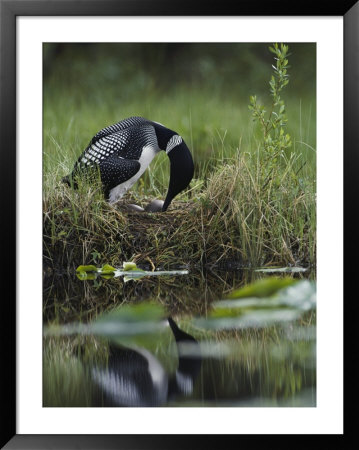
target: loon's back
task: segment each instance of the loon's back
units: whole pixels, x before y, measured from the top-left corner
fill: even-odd
[[[112,203],[121,197],[136,182],[146,169],[154,157],[160,150],[154,125],[155,123],[141,117],[131,117],[115,124],[104,128],[95,135],[78,159],[70,176],[63,180],[70,185],[72,180],[76,188],[76,181],[74,181],[77,176],[89,173],[98,167],[106,196]]]

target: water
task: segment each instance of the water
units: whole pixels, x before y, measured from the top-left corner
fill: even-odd
[[[251,317],[259,312],[255,308],[231,311],[229,316],[222,306],[217,310],[222,322],[219,327],[214,307],[234,289],[268,276],[265,272],[244,269],[218,270],[190,270],[187,275],[166,275],[125,281],[123,277],[80,281],[76,276],[44,277],[44,369],[43,406],[101,406],[105,407],[130,406],[174,406],[178,407],[201,406],[255,407],[272,406],[316,406],[316,346],[315,309],[310,306],[295,309],[298,318],[244,326],[243,317]],[[310,273],[297,271],[291,275],[299,280],[313,277]],[[281,314],[293,311],[293,302],[280,307]],[[223,327],[222,323],[228,319],[235,320],[239,327]],[[271,314],[279,310],[277,306],[268,310]],[[293,291],[296,301],[301,296]]]

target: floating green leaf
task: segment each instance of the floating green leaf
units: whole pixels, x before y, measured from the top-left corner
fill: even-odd
[[[123,262],[123,271],[142,271],[142,269],[138,268],[136,264],[137,263],[131,262]]]
[[[103,275],[109,275],[109,274],[113,275],[116,270],[115,268],[107,264],[106,264],[100,269],[100,273]]]
[[[315,308],[316,304],[316,288],[315,283],[307,280],[301,280],[290,286],[282,289],[278,291],[273,295],[267,298],[251,297],[225,300],[214,302],[212,305],[214,309],[211,315],[215,316],[239,314],[239,309],[243,310],[256,309],[261,308],[294,307],[304,311]]]
[[[81,280],[92,280],[96,279],[96,275],[98,274],[92,272],[78,271],[80,272],[76,272],[76,276]]]
[[[124,277],[124,281],[126,282],[130,280],[137,280],[147,276],[153,277],[154,276],[167,276],[184,275],[188,274],[188,270],[181,270],[159,271],[144,271],[140,269],[137,270],[125,271],[122,272],[120,271],[117,272],[118,275],[125,275]]]
[[[255,270],[255,272],[272,273],[298,273],[307,271],[307,268],[299,267],[286,267],[282,268],[278,267],[268,267],[264,268],[260,268]]]
[[[97,272],[97,267],[93,265],[80,265],[76,270],[77,273],[82,272]]]
[[[195,323],[198,327],[209,329],[214,329],[218,330],[231,329],[262,328],[277,324],[278,323],[286,322],[295,320],[299,318],[301,314],[297,309],[280,309],[252,311],[235,317],[210,317],[207,319],[197,319]]]
[[[244,312],[251,310],[260,309],[276,308],[281,306],[279,299],[274,297],[266,298],[260,298],[252,297],[248,298],[229,300],[217,301],[212,304],[213,308],[214,308],[210,315],[212,317],[233,316],[237,316]]]
[[[113,272],[109,272],[105,273],[101,272],[101,274],[100,272],[101,278],[108,280],[113,278],[115,277],[115,273]]]
[[[158,342],[158,333],[162,332],[167,329],[166,315],[163,307],[157,303],[151,302],[144,302],[139,304],[121,306],[101,315],[93,322],[88,324],[80,323],[75,323],[46,327],[44,331],[44,335],[71,335],[76,334],[101,336],[126,345],[138,345],[146,347],[154,342]]]
[[[277,299],[280,304],[285,305],[289,307],[294,307],[302,311],[305,311],[316,308],[316,283],[313,281],[305,280],[301,280],[294,285],[286,288],[278,292],[278,297]]]
[[[232,299],[251,297],[268,297],[274,294],[278,291],[283,288],[291,285],[298,282],[290,277],[279,278],[277,277],[268,277],[256,281],[242,288],[233,291],[229,294],[227,298]]]
[[[146,276],[147,275],[146,272],[142,273],[134,271],[130,271],[133,272],[128,275],[125,275],[123,279],[125,283],[132,280],[138,280]]]
[[[138,304],[132,305],[126,305],[116,308],[109,312],[105,313],[98,318],[95,323],[109,323],[115,321],[119,321],[127,323],[132,323],[148,321],[152,321],[161,320],[165,315],[165,310],[161,305],[154,302],[143,302]]]
[[[126,282],[130,280],[137,280],[143,277],[148,276],[166,276],[183,275],[188,274],[188,270],[157,271],[145,271],[139,268],[135,263],[131,262],[123,262],[123,268],[119,269],[114,268],[110,265],[106,264],[101,268],[97,268],[93,265],[83,266],[79,266],[76,271],[77,276],[81,280],[93,280],[99,275],[104,279],[109,279],[115,277],[124,276],[124,281]]]
[[[213,308],[207,319],[197,319],[196,325],[204,328],[215,329],[239,329],[251,327],[266,327],[274,324],[298,319],[304,312],[315,308],[316,304],[316,287],[315,282],[306,280],[296,281],[288,286],[278,290],[274,294],[271,289],[272,294],[266,297],[249,297],[223,300],[213,303]],[[258,292],[263,293],[260,289]]]
[[[108,313],[102,315],[94,322],[89,326],[92,333],[109,338],[119,343],[124,343],[128,345],[137,345],[146,346],[153,339],[158,339],[158,333],[163,331],[166,327],[166,323],[163,319],[166,317],[164,308],[160,305],[150,302],[146,302],[136,305],[126,305],[115,309]]]

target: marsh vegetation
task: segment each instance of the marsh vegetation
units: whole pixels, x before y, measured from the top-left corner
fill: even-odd
[[[315,44],[274,45],[257,44],[44,44],[43,226],[44,246],[44,406],[114,406],[116,402],[104,387],[104,381],[120,361],[139,358],[134,352],[139,348],[155,357],[163,380],[163,389],[147,399],[147,406],[216,406],[315,406],[315,333],[316,197],[316,121]],[[164,124],[182,136],[191,150],[195,164],[195,174],[189,188],[175,199],[166,213],[137,212],[128,210],[127,205],[133,203],[143,207],[155,198],[163,200],[168,186],[169,168],[167,154],[159,154],[142,177],[120,202],[110,206],[104,199],[100,182],[82,181],[76,191],[61,182],[90,140],[100,129],[134,115],[146,117]],[[147,271],[183,271],[183,275],[169,272],[159,276],[144,276],[136,279],[108,276],[76,277],[76,268],[81,265],[120,268],[126,260]],[[140,332],[131,337],[92,328],[93,324],[121,323],[121,313],[132,327],[147,321],[161,326],[144,338]],[[181,352],[166,321],[167,316],[173,317],[181,330],[193,336],[200,345],[200,367],[197,349],[186,354]],[[238,296],[238,290],[267,279],[297,281],[297,291],[279,291],[286,286]],[[172,395],[160,397],[166,390]],[[117,398],[117,405],[127,403]]]
[[[315,79],[314,67],[315,48],[308,44],[305,51],[299,46],[302,59],[280,76],[271,67],[275,60],[266,45],[261,46],[264,56],[257,46],[242,46],[233,47],[228,44],[215,49],[203,46],[186,54],[186,48],[181,50],[184,65],[189,58],[193,66],[190,74],[179,80],[175,68],[166,67],[167,73],[155,72],[156,63],[146,71],[139,62],[147,48],[136,48],[132,70],[125,65],[132,47],[100,47],[96,63],[88,67],[89,59],[96,48],[64,46],[60,55],[45,72],[44,97],[44,231],[46,262],[75,269],[79,263],[102,262],[118,266],[124,259],[144,262],[150,257],[156,266],[168,264],[175,260],[180,264],[215,264],[229,260],[241,261],[244,266],[256,266],[268,263],[314,265],[316,252]],[[182,135],[192,152],[195,163],[195,175],[190,188],[177,198],[167,214],[130,214],[119,203],[113,207],[104,202],[100,184],[83,184],[78,191],[73,191],[61,182],[62,177],[71,171],[75,161],[97,130],[131,115],[141,115],[165,124]],[[169,168],[167,155],[159,154],[144,175],[123,200],[124,204],[135,203],[144,206],[154,198],[164,198],[168,184]],[[248,75],[239,77],[236,85],[232,80],[231,63],[235,72],[239,69]],[[45,54],[49,60],[52,47],[44,47]],[[149,47],[153,53],[171,51]],[[287,78],[279,79],[290,72],[290,82],[286,87]],[[219,56],[222,49],[231,61]],[[293,58],[295,63],[296,46],[292,46]],[[123,64],[114,63],[115,54]],[[308,81],[308,65],[312,76]],[[273,88],[267,83],[274,79]]]

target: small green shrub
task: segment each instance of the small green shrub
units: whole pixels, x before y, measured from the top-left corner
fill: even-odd
[[[270,179],[274,179],[276,184],[279,184],[278,175],[278,159],[285,156],[286,150],[292,146],[290,134],[285,133],[285,126],[287,122],[286,111],[286,105],[280,95],[285,86],[289,83],[288,46],[283,44],[279,47],[276,43],[268,49],[275,54],[276,65],[272,65],[274,72],[269,82],[272,101],[268,114],[263,105],[259,104],[255,95],[250,97],[250,101],[249,108],[252,112],[253,117],[255,121],[259,122],[262,131],[263,139],[262,144],[263,156],[261,164],[261,176],[263,184],[262,188],[266,187]]]

